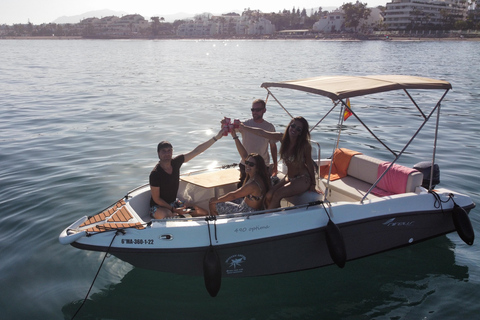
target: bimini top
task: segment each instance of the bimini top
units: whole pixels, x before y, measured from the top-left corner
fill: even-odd
[[[370,76],[324,76],[297,80],[277,82],[266,82],[261,85],[263,88],[278,87],[303,91],[328,97],[334,100],[370,94],[402,89],[452,89],[451,83],[445,81],[413,76],[397,75],[372,75]]]

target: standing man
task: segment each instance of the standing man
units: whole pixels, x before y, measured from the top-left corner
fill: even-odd
[[[269,168],[269,172],[272,176],[276,176],[277,172],[277,147],[275,141],[266,139],[240,129],[242,136],[242,143],[248,153],[257,153],[262,156],[265,161],[265,163]],[[260,128],[267,131],[275,132],[275,127],[269,122],[263,119],[263,116],[266,111],[266,105],[265,101],[261,99],[253,100],[251,111],[252,113],[252,118],[243,122],[243,124],[252,127]],[[241,187],[246,177],[244,161],[242,159],[239,165],[241,174],[240,175],[240,181],[237,187]],[[269,145],[272,158],[273,164],[270,164],[270,159],[268,151],[268,147]]]

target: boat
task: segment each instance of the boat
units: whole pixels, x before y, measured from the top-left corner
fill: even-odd
[[[414,76],[396,75],[374,75],[370,76],[325,76],[289,81],[263,83],[261,87],[267,89],[267,99],[272,98],[288,112],[274,94],[274,90],[294,90],[314,98],[326,98],[334,104],[324,110],[322,119],[328,116],[338,117],[337,138],[334,148],[325,158],[319,143],[313,142],[317,167],[317,192],[308,192],[282,200],[281,208],[254,212],[205,217],[192,217],[187,214],[180,218],[156,220],[149,217],[150,189],[148,183],[129,192],[123,198],[96,214],[83,216],[62,231],[59,237],[61,244],[69,244],[79,249],[106,252],[137,267],[177,274],[203,276],[208,291],[213,297],[219,292],[222,278],[261,276],[306,270],[335,264],[343,268],[348,261],[406,246],[454,232],[469,246],[474,243],[474,233],[468,214],[476,206],[471,197],[439,186],[439,165],[435,162],[441,104],[445,96],[452,87],[447,81]],[[384,93],[398,90],[402,97],[414,103],[411,109],[401,108],[400,117],[414,113],[419,122],[418,127],[402,149],[394,150],[367,125],[361,110],[350,106],[350,98]],[[235,189],[238,181],[238,169],[232,164],[217,169],[185,174],[180,177],[179,198],[207,208],[209,198]],[[352,117],[393,156],[387,161],[344,147],[341,138],[347,113]],[[412,168],[400,164],[401,157],[429,120],[433,125],[433,145],[425,149],[430,160]],[[431,97],[431,92],[439,93],[438,101],[430,102],[421,107],[414,98]]]

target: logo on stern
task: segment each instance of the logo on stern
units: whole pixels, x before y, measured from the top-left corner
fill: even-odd
[[[382,224],[388,227],[409,227],[414,225],[415,221],[396,221],[396,218],[391,218]]]
[[[229,257],[225,262],[227,266],[226,271],[227,274],[235,274],[242,273],[243,271],[243,266],[242,264],[246,261],[246,257],[245,256],[240,254],[236,254]]]

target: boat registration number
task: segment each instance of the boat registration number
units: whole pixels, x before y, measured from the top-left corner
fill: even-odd
[[[144,244],[148,245],[152,245],[154,244],[154,240],[152,239],[122,239],[121,242],[122,244],[137,245],[144,245]]]

